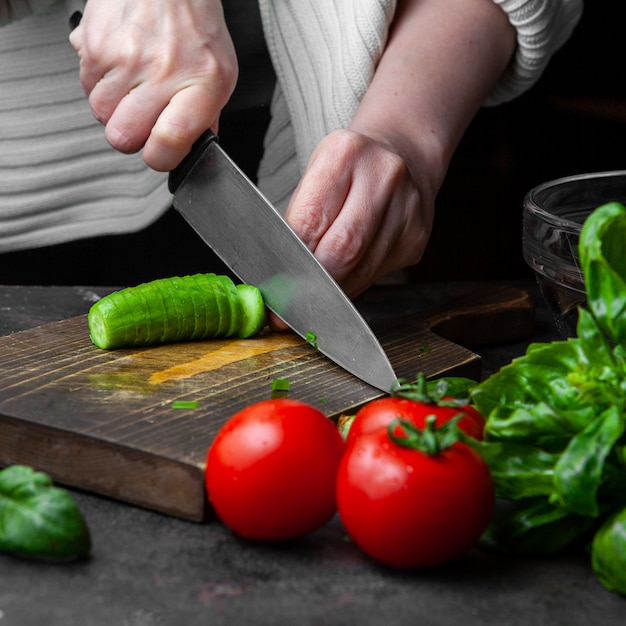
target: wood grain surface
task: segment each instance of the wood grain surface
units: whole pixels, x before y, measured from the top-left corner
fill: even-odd
[[[86,314],[0,337],[0,465],[27,464],[50,474],[54,481],[190,520],[201,521],[211,516],[203,485],[204,463],[209,444],[223,423],[244,406],[271,397],[273,378],[289,378],[289,396],[312,404],[334,419],[383,394],[338,367],[293,333],[270,333],[248,340],[217,340],[166,345],[142,349],[102,351],[89,341]],[[506,328],[509,339],[529,333],[532,327],[532,304],[519,290],[503,290],[494,298],[493,292],[459,300],[451,308],[434,310],[432,315],[371,323],[398,376],[412,379],[420,372],[432,378],[453,374],[480,379],[481,364],[479,355],[434,333],[433,329],[461,314],[465,326],[474,326],[472,318],[490,319],[487,329]],[[197,409],[176,409],[174,401],[197,401]]]

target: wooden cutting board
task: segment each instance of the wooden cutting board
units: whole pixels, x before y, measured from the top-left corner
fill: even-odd
[[[334,419],[384,394],[345,372],[293,333],[271,333],[249,340],[217,340],[167,345],[143,349],[102,351],[89,341],[86,314],[0,338],[0,465],[25,464],[46,472],[57,482],[186,519],[201,522],[212,515],[203,489],[205,455],[216,432],[229,417],[245,406],[270,397],[273,378],[287,378],[290,383],[289,397],[312,404]],[[371,323],[398,376],[413,380],[418,372],[432,378],[448,375],[466,376],[478,380],[482,374],[479,355],[441,336],[445,334],[469,347],[528,336],[532,330],[533,304],[526,292],[511,287],[474,292],[420,316]],[[197,409],[174,409],[174,401],[197,401]]]

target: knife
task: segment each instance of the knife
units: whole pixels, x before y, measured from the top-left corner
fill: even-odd
[[[174,196],[173,205],[204,241],[241,281],[258,287],[267,306],[296,333],[317,347],[319,351],[346,370],[370,385],[388,393],[397,377],[376,336],[347,296],[278,212],[219,145],[217,135],[207,130],[178,167],[169,174],[169,187]]]

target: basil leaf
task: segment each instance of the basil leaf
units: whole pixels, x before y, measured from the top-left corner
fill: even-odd
[[[611,450],[624,432],[624,420],[621,407],[612,406],[573,438],[556,465],[554,479],[554,490],[551,496],[551,501],[557,503],[569,512],[597,517],[600,512],[597,495],[603,476],[604,463]]]
[[[589,307],[612,341],[626,345],[626,248],[623,243],[626,239],[626,206],[616,202],[612,202],[599,207],[589,215],[582,227],[579,243],[579,252],[584,275]]]
[[[571,546],[587,536],[597,522],[592,518],[574,515],[552,505],[544,498],[530,498],[522,501],[498,507],[486,532],[481,540],[485,544],[511,553],[524,554],[540,554],[544,555],[555,554]]]
[[[497,442],[477,441],[461,432],[460,437],[464,443],[479,452],[489,467],[497,497],[505,499],[516,500],[550,494],[553,488],[554,469],[560,455],[547,452],[537,447],[513,442]]]
[[[518,441],[536,441],[542,437],[567,438],[582,429],[596,414],[596,407],[579,402],[580,392],[576,383],[567,377],[575,371],[588,372],[584,365],[594,356],[585,354],[583,343],[576,339],[545,344],[531,344],[524,356],[518,358],[472,390],[472,398],[478,410],[486,417],[485,436],[489,439],[512,439]]]
[[[530,442],[552,449],[563,449],[569,438],[583,429],[607,408],[612,405],[624,405],[626,394],[626,379],[625,350],[620,346],[612,349],[592,315],[581,308],[578,329],[579,337],[568,341],[531,345],[524,356],[520,357],[472,390],[472,398],[479,411],[487,417],[484,436],[488,439]]]
[[[626,595],[626,507],[613,515],[602,525],[593,538],[591,550],[591,557],[592,567],[597,577],[607,590]]]
[[[426,386],[428,392],[438,394],[441,389],[440,396],[445,395],[454,398],[468,398],[470,390],[477,385],[477,381],[463,377],[444,377],[427,381]]]
[[[617,404],[623,404],[626,379],[626,370],[623,349],[619,346],[612,349],[594,317],[586,310],[580,309],[577,331],[579,336],[579,343],[586,358],[573,370],[567,375],[568,381],[578,389],[580,395],[578,399],[580,403],[596,406],[598,414],[602,412],[602,408]]]
[[[0,471],[0,551],[22,554],[34,557],[61,558],[82,557],[88,555],[91,545],[89,532],[86,524],[71,495],[65,490],[55,487],[47,474],[34,471],[32,468],[20,465],[14,465]]]
[[[597,367],[601,366],[611,368],[616,366],[615,359],[605,335],[594,317],[585,308],[580,308],[577,329],[577,336],[584,354],[591,355],[592,361]]]

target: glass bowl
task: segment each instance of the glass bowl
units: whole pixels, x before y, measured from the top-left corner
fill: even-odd
[[[563,338],[575,336],[578,317],[578,307],[586,302],[584,279],[579,265],[578,241],[582,225],[589,214],[597,207],[607,202],[616,201],[626,204],[626,171],[613,171],[577,175],[546,182],[532,189],[524,198],[523,237],[523,252],[525,261],[534,271],[541,292],[552,314],[559,333]]]

